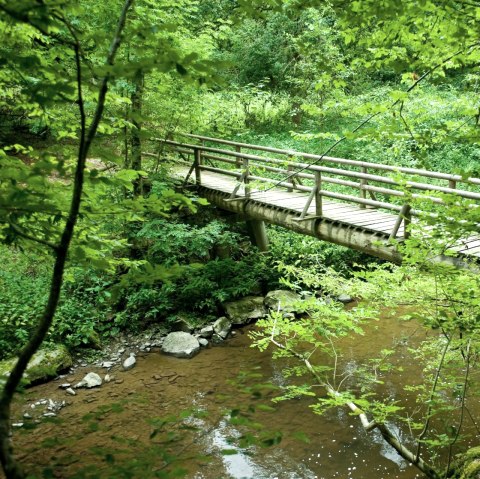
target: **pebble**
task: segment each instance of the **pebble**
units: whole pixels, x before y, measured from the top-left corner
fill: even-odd
[[[30,419],[33,417],[28,413],[24,413],[23,416],[25,419]]]
[[[122,379],[117,379],[116,381],[115,379],[115,384],[121,384],[125,381]]]
[[[71,387],[71,383],[64,383],[60,385],[59,384],[59,388],[66,389]]]
[[[52,412],[47,412],[43,413],[43,416],[46,417],[55,417],[57,416],[56,413]]]
[[[24,423],[22,422],[17,422],[19,423],[14,423],[13,422],[12,427],[17,427],[17,428],[25,426],[24,425]]]
[[[112,361],[106,361],[102,362],[101,366],[104,368],[109,368],[113,367],[115,363]]]
[[[111,382],[112,381],[112,377],[108,374],[106,374],[104,378],[104,382],[107,383]]]
[[[124,354],[126,350],[125,348],[122,348],[118,350],[118,354],[120,355]]]
[[[66,389],[66,393],[68,393],[70,395],[76,395],[76,392],[70,387]]]

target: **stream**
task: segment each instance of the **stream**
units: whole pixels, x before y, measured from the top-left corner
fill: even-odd
[[[387,478],[410,479],[423,477],[384,443],[378,432],[366,433],[356,418],[339,408],[323,416],[315,415],[309,407],[311,400],[305,397],[271,404],[275,391],[254,384],[270,382],[278,386],[285,383],[278,362],[272,360],[270,351],[263,353],[250,347],[249,329],[256,327],[252,325],[236,331],[236,335],[220,345],[205,349],[191,360],[178,359],[153,352],[140,356],[134,369],[127,371],[111,370],[112,380],[99,388],[78,390],[74,397],[58,387],[64,381],[76,383],[90,370],[105,375],[101,368],[80,367],[66,377],[26,390],[15,405],[14,418],[26,424],[15,430],[13,440],[19,458],[36,477],[79,478],[163,477],[170,470],[191,479],[326,479],[335,478],[380,479]],[[343,340],[343,362],[346,368],[383,348],[397,346],[397,360],[406,362],[403,372],[394,374],[385,381],[384,389],[397,398],[401,393],[402,384],[420,376],[419,366],[407,358],[407,347],[425,338],[425,332],[413,323],[401,323],[391,318],[374,323],[365,336]],[[241,448],[231,440],[249,432],[256,436],[281,431],[282,440],[268,448],[255,445]],[[56,417],[45,417],[33,428],[23,416],[25,412],[34,419],[38,401],[67,402]],[[254,425],[231,424],[229,419],[232,409],[237,423],[246,418]]]

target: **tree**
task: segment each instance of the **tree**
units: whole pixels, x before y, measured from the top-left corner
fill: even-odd
[[[64,223],[59,241],[55,243],[31,235],[18,228],[13,222],[9,226],[18,234],[26,239],[32,240],[49,247],[53,251],[55,259],[52,275],[49,296],[43,315],[38,324],[38,328],[21,353],[16,364],[6,382],[0,398],[0,457],[7,479],[27,477],[13,457],[9,436],[10,420],[10,406],[14,395],[29,361],[44,339],[53,320],[59,299],[67,257],[80,211],[86,162],[92,143],[96,135],[103,114],[111,72],[120,43],[128,12],[133,4],[133,0],[126,0],[120,14],[118,23],[105,63],[107,72],[101,81],[98,90],[97,103],[93,117],[88,126],[84,106],[82,68],[82,45],[78,33],[62,10],[63,4],[50,8],[44,4],[40,6],[22,2],[19,8],[12,9],[0,4],[0,10],[9,16],[14,22],[21,22],[23,27],[39,32],[50,42],[61,33],[66,36],[66,42],[73,52],[75,61],[77,98],[80,121],[78,150],[69,211]]]

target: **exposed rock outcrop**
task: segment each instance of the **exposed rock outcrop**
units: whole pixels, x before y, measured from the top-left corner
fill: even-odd
[[[291,291],[287,290],[275,290],[269,292],[266,296],[264,300],[265,306],[271,310],[275,311],[280,310],[289,313],[300,313],[304,312],[302,305],[302,300],[301,296]]]
[[[264,303],[264,298],[260,296],[247,296],[236,301],[225,303],[224,307],[227,315],[233,325],[242,325],[247,324],[253,320],[265,317],[267,313]]]

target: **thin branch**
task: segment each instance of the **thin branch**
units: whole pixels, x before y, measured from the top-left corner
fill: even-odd
[[[404,101],[402,100],[400,104],[399,115],[404,125],[412,140],[416,143],[416,140],[411,129],[403,115]]]
[[[451,336],[447,341],[447,342],[442,352],[442,355],[439,363],[437,367],[433,385],[429,397],[425,423],[423,428],[418,438],[417,450],[415,456],[415,460],[419,460],[421,449],[422,441],[428,431],[429,425],[430,424],[433,398],[437,387],[440,375],[447,352],[451,342]]]
[[[352,401],[348,401],[344,404],[351,410],[354,415],[358,416],[365,430],[370,431],[374,429],[378,429],[384,440],[394,448],[399,455],[414,465],[431,479],[441,479],[440,475],[430,464],[426,463],[423,459],[419,458],[399,441],[392,432],[387,425],[374,421],[370,421],[365,413]],[[304,363],[310,373],[329,394],[335,397],[339,397],[340,393],[333,389],[329,384],[322,380],[310,362],[301,354],[285,346],[273,339],[272,343],[279,348],[285,350]]]
[[[22,230],[19,226],[14,223],[10,221],[9,220],[9,225],[12,230],[19,236],[25,239],[41,244],[50,248],[54,251],[56,252],[58,249],[58,245],[34,236]]]
[[[413,90],[426,78],[457,56],[467,51],[480,46],[480,41],[477,41],[465,47],[450,55],[428,70],[413,83],[405,92],[409,93]],[[284,177],[280,181],[265,189],[256,193],[252,191],[251,196],[257,194],[261,194],[274,188],[277,187],[280,182],[285,182],[311,166],[317,164],[322,161],[324,157],[328,155],[334,148],[347,139],[347,135],[344,135],[328,148],[319,158],[300,169],[297,169],[295,172]],[[362,128],[374,118],[381,113],[377,112],[372,114],[364,120],[356,127],[351,132],[352,135]],[[397,99],[388,107],[391,109],[398,105],[403,100]]]
[[[477,423],[471,412],[469,408],[465,405],[465,409],[471,420],[477,432],[477,435],[480,435],[480,428]]]
[[[471,340],[469,340],[467,345],[466,358],[466,368],[464,380],[464,384],[462,393],[461,404],[461,412],[459,424],[456,432],[455,436],[449,446],[448,463],[446,469],[446,473],[447,475],[450,468],[452,454],[452,449],[454,445],[457,441],[459,437],[463,425],[465,414],[465,403],[467,387],[468,379],[470,371],[470,352]]]
[[[10,9],[1,4],[0,5],[0,12],[3,12],[12,18],[22,23],[28,24],[39,32],[47,37],[52,38],[57,40],[61,43],[68,45],[73,46],[73,43],[68,40],[64,38],[60,38],[58,34],[51,33],[40,25],[36,24],[29,16],[27,13],[20,12],[13,9]]]

